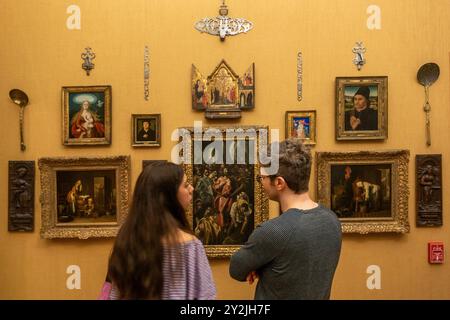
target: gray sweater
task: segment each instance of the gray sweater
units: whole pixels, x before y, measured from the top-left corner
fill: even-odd
[[[231,257],[229,273],[233,278],[240,281],[245,281],[249,272],[256,271],[260,277],[256,288],[255,299],[329,299],[333,278],[339,259],[341,248],[341,223],[333,212],[319,204],[319,207],[309,210],[289,209],[278,217],[265,222],[255,229],[244,246]]]

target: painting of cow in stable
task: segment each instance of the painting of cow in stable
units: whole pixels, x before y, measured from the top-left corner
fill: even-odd
[[[364,218],[391,217],[391,183],[392,179],[391,174],[391,164],[370,164],[372,165],[341,164],[331,166],[331,209],[341,218]]]

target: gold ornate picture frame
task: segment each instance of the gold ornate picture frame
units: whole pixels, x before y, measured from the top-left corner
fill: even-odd
[[[335,105],[336,113],[336,140],[380,140],[387,139],[388,135],[388,76],[375,76],[373,77],[336,77],[336,101]]]
[[[318,201],[335,212],[341,221],[344,233],[358,233],[362,234],[386,232],[407,233],[410,228],[408,218],[408,172],[409,150],[395,150],[391,151],[329,152],[317,152],[316,170],[317,178],[317,195]]]
[[[41,204],[42,224],[40,233],[42,238],[48,239],[59,238],[74,238],[85,239],[93,237],[114,237],[128,213],[128,207],[130,175],[130,156],[112,156],[110,157],[64,157],[40,158],[39,163],[41,190]]]
[[[285,117],[285,135],[286,139],[291,138],[298,138],[302,140],[305,145],[316,145],[316,110],[306,110],[304,111],[287,111]]]
[[[79,145],[107,145],[111,144],[111,86],[108,85],[104,86],[76,86],[62,88],[62,130],[63,144],[68,146]]]
[[[188,181],[194,186],[193,201],[187,213],[188,219],[192,229],[197,237],[203,242],[208,257],[215,258],[229,257],[243,245],[256,226],[268,219],[268,199],[258,178],[260,168],[259,157],[252,157],[258,149],[262,140],[267,141],[267,127],[252,126],[205,128],[194,134],[194,128],[179,128],[180,136],[184,138],[181,143],[185,159],[191,159],[183,164]],[[245,136],[235,137],[229,133],[235,129],[243,131]],[[221,155],[224,163],[218,163]],[[213,135],[215,140],[211,141]],[[222,140],[222,144],[218,141]]]

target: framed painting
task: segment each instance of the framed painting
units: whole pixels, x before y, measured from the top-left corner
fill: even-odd
[[[62,87],[62,114],[63,118],[62,125],[62,130],[63,144],[68,146],[79,145],[109,145],[111,142],[111,86],[84,86],[80,87]]]
[[[188,180],[194,187],[193,202],[187,213],[189,222],[195,234],[204,244],[207,255],[214,258],[229,257],[244,244],[256,226],[268,219],[268,199],[258,178],[260,166],[259,158],[254,157],[262,140],[267,141],[267,127],[248,126],[250,127],[230,128],[203,128],[195,133],[193,128],[183,128],[179,129],[183,147],[184,167]]]
[[[396,150],[380,152],[371,151],[349,152],[317,152],[317,189],[318,201],[335,212],[341,221],[343,232],[364,234],[382,232],[390,232],[405,233],[409,232],[408,211],[408,172],[409,150]]]
[[[161,114],[132,114],[132,147],[161,147]]]
[[[287,111],[285,118],[285,131],[286,129],[285,138],[298,138],[302,140],[305,145],[316,145],[316,110],[309,110],[307,111]]]
[[[380,140],[387,139],[388,135],[388,78],[384,76],[376,77],[336,77],[336,140],[372,140],[376,139]]]
[[[86,239],[92,237],[114,237],[128,212],[130,161],[129,156],[111,156],[113,157],[72,158],[66,157],[44,158],[39,159],[39,165],[41,181],[41,206],[42,218],[41,237],[46,239],[59,238],[73,238]]]
[[[244,75],[240,76],[234,72],[224,59],[222,60],[208,77],[204,77],[196,67],[192,64],[191,84],[192,109],[201,111],[205,111],[205,117],[208,119],[228,119],[241,118],[241,110],[246,110],[253,109],[255,105],[255,68],[254,63],[245,71]]]

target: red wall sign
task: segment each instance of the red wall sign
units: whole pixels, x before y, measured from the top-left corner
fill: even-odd
[[[444,261],[444,243],[442,242],[429,242],[428,245],[428,255],[429,263],[434,264],[442,264]]]

